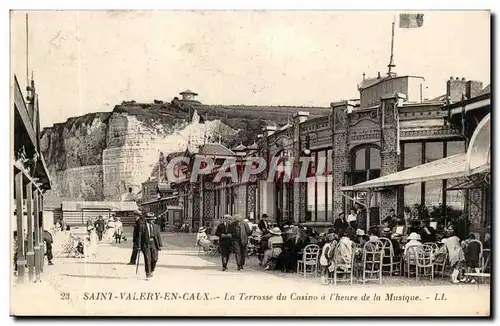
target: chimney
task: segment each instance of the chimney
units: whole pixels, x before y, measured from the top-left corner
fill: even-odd
[[[466,86],[467,82],[464,77],[462,81],[458,76],[454,80],[452,76],[447,82],[447,90],[446,94],[449,98],[451,103],[453,103],[458,102],[462,100],[462,95],[467,93],[466,92]]]
[[[299,124],[304,122],[307,121],[309,114],[309,112],[301,111],[297,112],[293,115],[293,117],[294,123],[298,122]]]
[[[381,75],[379,71],[378,74],[377,78],[380,79],[381,77]]]
[[[466,87],[465,94],[468,99],[478,96],[478,94],[482,91],[483,87],[483,83],[479,81],[473,81],[471,80],[466,82]]]

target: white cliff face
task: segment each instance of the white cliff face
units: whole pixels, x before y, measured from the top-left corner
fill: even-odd
[[[121,195],[131,186],[135,194],[141,189],[141,185],[151,174],[153,166],[158,162],[160,151],[167,155],[172,152],[185,151],[188,145],[191,152],[197,151],[199,145],[204,143],[206,134],[207,141],[217,141],[221,135],[224,140],[238,132],[217,120],[202,124],[198,115],[194,113],[191,124],[181,118],[159,118],[153,114],[148,116],[114,112],[107,113],[95,113],[69,119],[67,122],[55,125],[43,131],[40,144],[52,181],[52,188],[45,198],[49,206],[59,206],[61,200],[88,200],[92,201],[109,200],[120,200]]]
[[[103,152],[102,168],[103,172],[103,194],[105,200],[120,200],[121,195],[131,187],[136,194],[141,188],[141,184],[148,179],[154,166],[158,161],[161,151],[166,155],[172,152],[185,151],[190,142],[190,151],[196,151],[199,145],[204,143],[205,137],[212,138],[222,132],[235,134],[236,131],[216,120],[201,124],[199,117],[195,113],[191,123],[180,123],[172,127],[166,128],[159,124],[147,125],[138,120],[136,116],[123,114],[113,114],[109,124],[108,142],[109,146]]]

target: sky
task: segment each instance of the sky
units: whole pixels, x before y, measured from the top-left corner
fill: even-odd
[[[288,105],[297,106],[328,106],[331,102],[359,97],[357,87],[364,73],[371,78],[386,73],[390,54],[391,24],[397,12],[289,11],[29,11],[28,60],[26,56],[26,29],[25,12],[11,12],[11,69],[24,90],[26,83],[26,71],[33,72],[39,97],[42,127],[48,127],[72,117],[92,112],[111,111],[115,105],[125,101],[151,102],[155,99],[169,101],[185,88],[199,93],[198,100],[206,104]],[[424,97],[431,98],[446,93],[446,82],[450,76],[483,81],[485,87],[490,81],[490,13],[485,11],[424,12],[424,25],[416,29],[400,29],[396,23],[394,55],[398,75],[416,75],[426,77]]]

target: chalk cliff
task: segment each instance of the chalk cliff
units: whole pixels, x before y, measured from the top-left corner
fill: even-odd
[[[206,140],[212,142],[221,140],[223,144],[230,147],[238,143],[251,144],[266,124],[285,124],[292,111],[304,110],[300,108],[285,108],[278,110],[274,107],[268,110],[246,109],[242,106],[230,107],[201,105],[198,101],[187,105],[180,103],[175,105],[158,101],[148,104],[136,103],[132,101],[117,105],[112,112],[98,112],[72,118],[44,129],[41,136],[41,150],[47,164],[52,181],[52,190],[47,193],[45,206],[58,206],[64,200],[120,200],[121,195],[130,187],[137,193],[141,188],[141,183],[149,178],[161,152],[165,154],[186,150],[189,142],[193,152]],[[328,114],[326,108],[315,108],[311,115]]]

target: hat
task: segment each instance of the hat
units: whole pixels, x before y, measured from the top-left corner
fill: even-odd
[[[244,222],[249,222],[249,219],[244,219]]]
[[[271,229],[270,228],[269,232],[274,235],[281,235],[281,230],[277,227],[275,227]]]
[[[206,228],[204,227],[200,227],[198,230],[198,232],[205,232],[206,230]]]
[[[235,220],[242,220],[242,216],[239,214],[234,214],[233,217]]]
[[[225,213],[224,218],[230,219],[233,217],[229,214],[226,214]]]
[[[421,240],[421,236],[415,232],[412,232],[407,238],[407,240]]]
[[[387,233],[391,232],[391,229],[388,227],[386,227],[381,231]]]
[[[156,219],[156,217],[153,213],[149,212],[151,213],[147,213],[146,218],[147,219]]]
[[[364,230],[360,229],[357,229],[356,234],[358,236],[364,236],[365,234]]]

